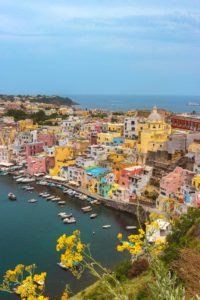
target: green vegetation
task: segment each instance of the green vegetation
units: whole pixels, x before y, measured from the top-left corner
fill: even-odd
[[[200,237],[200,209],[190,208],[187,214],[183,215],[176,221],[175,222],[172,233],[168,235],[167,239],[168,245],[166,248],[165,253],[163,257],[163,260],[167,263],[171,263],[174,259],[178,258],[180,254],[180,250],[184,248],[189,248],[194,247],[200,249],[200,241],[198,241],[198,237]]]
[[[11,109],[7,111],[6,116],[10,116],[14,117],[14,120],[17,121],[23,120],[26,119],[32,119],[34,123],[42,124],[51,125],[51,124],[50,120],[52,119],[60,118],[64,117],[56,113],[50,114],[52,115],[47,116],[43,110],[39,110],[38,112],[34,113],[26,113],[26,112],[22,110],[12,109]]]
[[[50,104],[61,106],[59,105],[68,105],[66,106],[78,105],[73,100],[68,97],[53,96],[41,95],[34,96],[28,95],[5,95],[1,94],[0,97],[1,99],[5,101],[9,101],[13,102],[17,100],[20,100],[34,102]]]
[[[199,267],[200,263],[200,209],[190,208],[187,214],[183,215],[175,221],[172,231],[167,238],[168,243],[163,254],[159,258],[152,261],[150,265],[148,263],[145,258],[140,259],[132,264],[130,261],[123,261],[116,266],[115,273],[116,278],[120,281],[127,292],[130,300],[186,300],[195,300],[200,299],[197,295],[200,295],[200,271]],[[94,300],[105,300],[110,299],[109,296],[100,281],[99,281],[71,298],[73,300],[84,300],[89,299]]]

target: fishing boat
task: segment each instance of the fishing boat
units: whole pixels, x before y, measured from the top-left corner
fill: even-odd
[[[63,223],[66,224],[71,224],[76,223],[76,219],[73,217],[69,218],[67,218],[63,219]]]
[[[62,199],[59,197],[55,197],[51,199],[52,202],[56,201],[60,201]]]
[[[17,198],[15,194],[11,193],[9,193],[8,196],[9,199],[12,200],[16,200],[16,198]]]
[[[132,230],[138,228],[135,226],[126,226],[126,230]]]
[[[91,200],[90,203],[93,204],[97,204],[98,202],[98,200],[94,199],[95,200]]]
[[[59,206],[60,205],[63,205],[67,202],[63,201],[58,201]]]
[[[62,262],[59,262],[56,264],[64,270],[67,270],[67,268]]]
[[[52,196],[50,194],[46,193],[44,193],[43,196],[45,198],[50,197],[48,196]]]
[[[83,207],[80,209],[84,212],[89,212],[93,209],[92,208],[91,206],[85,206],[87,207]]]
[[[64,212],[62,213],[60,213],[57,215],[61,217],[61,219],[67,219],[68,217],[68,219],[72,217],[72,214],[68,214]]]
[[[25,187],[26,192],[27,191],[31,191],[34,190],[34,187],[29,186]]]
[[[106,229],[111,227],[111,225],[103,225],[102,228]]]
[[[21,183],[28,183],[35,182],[35,179],[33,178],[22,177],[21,180],[20,178],[18,182]]]
[[[47,197],[46,200],[51,200],[56,197],[53,195],[51,195]]]
[[[91,213],[90,218],[93,219],[97,217],[97,214],[95,213],[93,214],[92,215]]]
[[[35,199],[30,199],[29,201],[28,199],[28,203],[35,203],[39,201]]]

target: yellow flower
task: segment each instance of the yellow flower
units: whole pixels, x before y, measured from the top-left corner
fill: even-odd
[[[143,229],[141,228],[138,230],[141,235],[145,235],[145,233]]]
[[[120,241],[122,238],[122,234],[120,233],[118,233],[117,237]]]

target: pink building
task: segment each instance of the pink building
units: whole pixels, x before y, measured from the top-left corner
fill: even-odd
[[[169,197],[174,195],[178,196],[178,195],[180,192],[181,188],[183,185],[190,186],[194,175],[193,173],[187,170],[180,167],[176,167],[173,172],[171,172],[162,178],[160,182],[160,194],[164,196]]]
[[[38,133],[37,137],[37,141],[39,142],[43,142],[44,144],[44,146],[52,147],[53,146],[56,144],[56,138],[54,134],[46,133]]]
[[[29,143],[25,145],[24,146],[25,153],[26,157],[33,156],[37,154],[42,152],[43,151],[44,143],[42,142],[37,142],[33,143]]]
[[[122,170],[119,180],[119,184],[124,187],[128,188],[130,183],[130,177],[138,175],[141,175],[143,171],[143,168],[140,166],[131,166],[133,167],[129,167]]]
[[[36,174],[43,173],[48,173],[50,168],[53,168],[55,164],[55,160],[54,157],[36,156],[29,156],[27,159],[27,169],[28,173],[32,176]]]

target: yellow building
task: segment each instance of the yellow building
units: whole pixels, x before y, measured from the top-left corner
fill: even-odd
[[[123,154],[118,154],[114,152],[110,153],[108,156],[108,160],[112,161],[114,163],[121,162],[125,160],[125,158]]]
[[[200,174],[198,174],[193,178],[192,183],[192,185],[198,190],[200,190]]]
[[[29,129],[34,129],[38,128],[38,126],[36,123],[34,126],[33,121],[32,119],[26,119],[24,120],[20,120],[18,123],[18,127],[20,131],[23,131]]]
[[[108,131],[113,132],[117,132],[121,134],[123,133],[124,128],[124,124],[122,123],[109,123],[107,124],[108,128]]]
[[[117,132],[111,132],[109,133],[98,133],[97,136],[97,143],[101,144],[102,143],[109,143],[113,142],[113,139],[117,137],[121,137],[121,134]]]
[[[138,134],[138,151],[143,154],[147,154],[149,150],[150,151],[155,151],[162,150],[165,142],[167,141],[169,136],[171,133],[171,125],[168,124],[163,120],[158,112],[156,107],[154,107],[151,113],[145,123],[139,125]]]
[[[66,146],[58,146],[56,147],[55,148],[55,167],[51,169],[50,170],[50,175],[53,176],[58,176],[60,171],[62,167],[71,165],[76,163],[74,159],[73,158],[73,152],[70,147]]]

